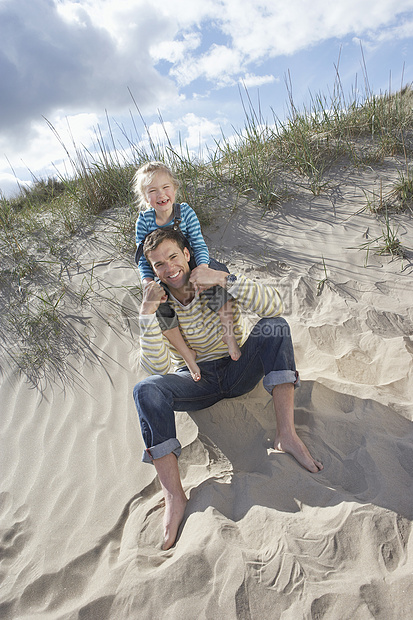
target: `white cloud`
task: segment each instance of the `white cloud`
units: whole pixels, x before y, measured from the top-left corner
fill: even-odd
[[[165,119],[172,122],[167,131],[175,138],[180,134],[196,149],[199,144],[199,135],[211,137],[216,131],[216,106],[209,120],[205,111],[213,109],[210,102],[217,97],[220,88],[244,84],[248,88],[263,86],[279,80],[271,73],[278,70],[268,66],[268,61],[306,49],[328,39],[354,37],[361,38],[366,49],[391,41],[413,37],[413,0],[342,0],[332,4],[330,0],[258,0],[167,0],[45,0],[0,0],[0,73],[2,80],[0,91],[0,154],[5,152],[13,164],[20,158],[34,169],[61,160],[63,150],[41,117],[46,117],[63,132],[67,116],[79,142],[91,144],[94,124],[101,123],[105,109],[115,118],[123,118],[133,106],[128,90],[130,88],[141,112],[152,119],[160,108]],[[9,174],[8,163],[0,164],[0,173]]]
[[[195,55],[188,50],[184,58],[178,60],[171,73],[178,81],[180,85],[187,85],[201,77],[222,86],[236,82],[239,73],[253,67],[255,69],[266,59],[282,55],[289,55],[330,38],[340,38],[352,34],[369,38],[377,38],[377,30],[381,29],[381,36],[390,36],[393,31],[397,31],[397,36],[412,36],[408,19],[402,27],[398,17],[413,9],[413,0],[365,0],[361,3],[357,0],[350,0],[334,3],[329,0],[314,0],[310,3],[302,0],[291,0],[287,3],[275,2],[271,0],[262,0],[258,3],[254,0],[223,0],[219,2],[211,2],[209,6],[209,17],[214,20],[214,26],[227,36],[229,41],[225,46],[212,44],[208,49]],[[179,2],[176,2],[178,24],[183,18],[179,10]],[[200,18],[205,19],[205,7]]]
[[[149,125],[148,129],[151,139],[155,145],[160,147],[165,146],[169,143],[169,141],[173,142],[177,135],[177,129],[176,124],[169,121],[164,122],[156,122]],[[145,139],[146,142],[146,136]]]
[[[210,141],[211,137],[221,134],[221,128],[219,122],[191,113],[186,113],[183,117],[174,122],[154,122],[148,126],[148,135],[143,136],[140,146],[144,149],[149,152],[150,148],[149,135],[155,146],[160,147],[171,145],[174,150],[179,153],[183,147],[184,153],[188,152],[199,154],[200,146]]]
[[[196,150],[198,154],[201,148],[202,151],[202,147],[206,142],[210,142],[210,138],[221,134],[221,128],[219,123],[210,120],[204,117],[200,117],[192,113],[188,113],[182,119],[185,131],[185,141],[190,151]]]
[[[173,34],[176,30],[170,22],[151,0],[118,0],[114,2],[110,0],[57,0],[57,11],[68,23],[74,25],[79,24],[85,27],[91,24],[95,27],[106,31],[114,42],[117,49],[124,51],[131,49],[147,49],[151,42],[162,41],[169,34]]]
[[[108,108],[118,111],[126,110],[130,104],[129,86],[139,105],[145,110],[155,102],[159,105],[178,93],[171,81],[157,72],[149,52],[150,46],[162,40],[166,32],[169,36],[168,25],[156,9],[141,2],[89,2],[56,4],[48,0],[3,0],[0,4],[0,71],[2,76],[0,132],[27,136],[32,121],[52,114],[56,109],[64,107],[68,114]]]
[[[191,33],[184,33],[181,40],[166,40],[150,47],[150,53],[155,62],[162,60],[166,60],[172,63],[177,63],[183,61],[187,53],[196,50],[199,46],[201,42],[201,35],[198,31]]]
[[[175,76],[180,85],[184,86],[201,77],[215,83],[215,86],[224,86],[234,84],[234,75],[237,75],[242,69],[243,58],[239,51],[223,45],[212,45],[208,52],[197,58],[192,56],[188,60],[184,60],[171,70],[171,74]]]
[[[393,41],[401,39],[405,39],[413,37],[413,17],[403,19],[399,20],[395,25],[379,32],[370,33],[370,40],[372,44],[381,44],[388,41]]]
[[[95,137],[95,128],[98,122],[97,114],[80,114],[68,117],[56,115],[51,122],[53,129],[49,127],[45,121],[33,123],[32,138],[24,150],[24,158],[21,164],[31,170],[47,167],[53,162],[66,158],[66,150],[74,157],[76,147],[80,148],[84,145],[90,147]],[[12,150],[5,139],[0,139],[0,149],[4,152]],[[18,151],[13,151],[10,158],[15,160],[18,155]]]
[[[0,190],[7,196],[14,193],[19,185],[31,184],[33,176],[37,178],[45,178],[59,174],[71,177],[75,173],[69,159],[76,161],[77,157],[76,149],[81,150],[85,147],[91,150],[96,139],[96,131],[98,124],[98,115],[90,113],[75,115],[67,117],[57,114],[51,119],[52,129],[45,121],[33,123],[31,140],[24,146],[18,146],[10,145],[7,138],[0,137],[0,152],[8,154],[0,163]],[[12,168],[13,174],[7,172]]]
[[[272,83],[276,81],[278,82],[280,78],[276,78],[272,75],[263,75],[261,76],[247,73],[244,77],[240,78],[239,82],[247,88],[257,87]]]
[[[176,24],[179,30],[188,30],[195,26],[199,29],[207,21],[214,21],[220,19],[221,13],[226,0],[168,0],[168,2],[160,2],[157,0],[149,0],[147,1],[158,8],[158,9],[170,23]]]
[[[384,41],[394,37],[412,37],[412,19],[406,14],[413,9],[413,0],[347,0],[336,3],[325,0],[290,0],[286,3],[269,0],[205,0],[201,3],[190,0],[170,0],[161,4],[155,0],[22,0],[2,0],[0,4],[0,70],[2,77],[0,131],[14,136],[19,133],[27,138],[31,121],[50,114],[63,106],[68,114],[108,109],[114,114],[124,112],[130,104],[128,86],[132,90],[140,108],[152,111],[177,99],[179,87],[187,86],[201,78],[210,82],[213,88],[235,85],[244,74],[255,74],[259,83],[259,66],[266,60],[295,52],[330,38],[351,35],[374,41]],[[169,76],[162,76],[155,67],[161,59],[172,64]]]
[[[19,178],[13,174],[5,172],[0,172],[0,198],[3,194],[4,197],[9,198],[16,196],[19,192],[21,187],[28,185],[27,182]]]
[[[74,24],[77,26],[81,26],[86,27],[86,22],[85,18],[87,15],[87,13],[83,7],[79,3],[73,2],[59,2],[56,7],[57,12],[63,19],[65,21],[70,24]]]
[[[396,22],[396,16],[413,9],[413,0],[349,0],[333,3],[328,0],[314,0],[307,2],[300,0],[291,0],[287,3],[274,2],[273,0],[262,0],[259,4],[252,0],[244,0],[241,4],[235,0],[225,0],[222,21],[222,30],[232,38],[234,47],[244,51],[246,57],[252,60],[258,60],[266,55],[290,54],[306,47],[311,44],[335,37],[342,37],[352,33],[359,35]]]

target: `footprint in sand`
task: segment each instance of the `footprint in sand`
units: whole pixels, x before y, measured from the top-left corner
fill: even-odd
[[[11,524],[0,531],[0,556],[2,561],[12,560],[18,556],[24,548],[31,535],[29,529],[29,506],[23,505],[12,515]],[[10,503],[8,500],[8,493],[2,493],[0,500],[0,509]]]
[[[406,556],[406,550],[412,525],[409,520],[399,515],[396,515],[394,524],[393,518],[389,524],[389,528],[386,534],[389,538],[389,539],[382,543],[380,550],[386,568],[389,572],[393,572],[404,560]]]
[[[353,452],[344,457],[330,448],[329,455],[324,458],[324,470],[321,475],[327,478],[330,485],[337,490],[341,490],[359,500],[368,501],[376,496],[379,490],[379,485],[376,474],[376,466],[374,462],[368,454],[363,445]]]
[[[371,617],[367,606],[365,602],[360,600],[359,596],[355,595],[336,593],[330,593],[322,595],[318,598],[314,599],[311,605],[311,620],[331,620],[335,619],[346,620],[351,620]]]
[[[298,560],[291,554],[285,552],[281,545],[276,554],[272,557],[265,560],[254,562],[253,571],[256,580],[267,589],[274,590],[288,595],[292,593],[295,589],[300,587],[304,580],[304,571]]]
[[[410,439],[410,443],[406,440],[401,440],[396,443],[397,457],[401,466],[409,475],[409,476],[413,477],[413,443]]]
[[[374,579],[369,584],[363,584],[360,588],[360,597],[364,600],[367,607],[366,614],[362,616],[356,616],[360,618],[370,618],[396,620],[406,620],[412,617],[411,597],[407,594],[411,589],[411,575],[406,575],[392,584],[385,582],[382,578]]]
[[[366,324],[373,333],[386,338],[411,334],[413,330],[413,325],[408,319],[396,313],[385,311],[379,311],[372,309],[367,312]]]

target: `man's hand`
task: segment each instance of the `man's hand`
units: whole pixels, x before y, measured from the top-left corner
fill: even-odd
[[[144,286],[143,293],[143,298],[140,310],[140,315],[145,315],[154,314],[157,310],[160,304],[166,301],[168,297],[165,292],[161,285],[155,281],[151,281]]]
[[[225,287],[227,274],[226,272],[215,270],[206,265],[200,265],[192,270],[189,280],[194,286],[194,287],[199,293],[207,289],[217,285]]]

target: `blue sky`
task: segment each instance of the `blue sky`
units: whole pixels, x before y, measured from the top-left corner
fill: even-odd
[[[344,93],[348,96],[356,85],[364,92],[364,62],[371,91],[378,94],[413,82],[413,0],[236,0],[4,0],[0,0],[0,188],[7,197],[16,192],[17,183],[30,183],[33,175],[43,179],[58,172],[71,174],[62,146],[44,119],[50,122],[69,149],[73,138],[77,145],[91,148],[97,126],[105,136],[107,129],[106,112],[117,140],[123,136],[116,128],[122,125],[135,142],[145,144],[145,131],[130,95],[130,90],[154,138],[164,135],[158,119],[160,114],[173,144],[184,143],[194,152],[224,135],[228,138],[243,128],[245,119],[240,94],[245,84],[255,107],[260,100],[262,115],[271,123],[274,114],[283,120],[288,108],[286,76],[290,75],[295,106],[308,105],[310,94],[324,93],[328,100],[335,83],[337,62]]]

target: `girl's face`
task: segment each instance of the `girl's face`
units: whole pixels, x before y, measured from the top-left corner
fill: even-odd
[[[147,188],[145,192],[145,197],[152,208],[154,208],[157,214],[165,217],[171,213],[173,209],[173,205],[175,201],[176,192],[171,176],[165,172],[159,171],[154,174],[152,180]]]

